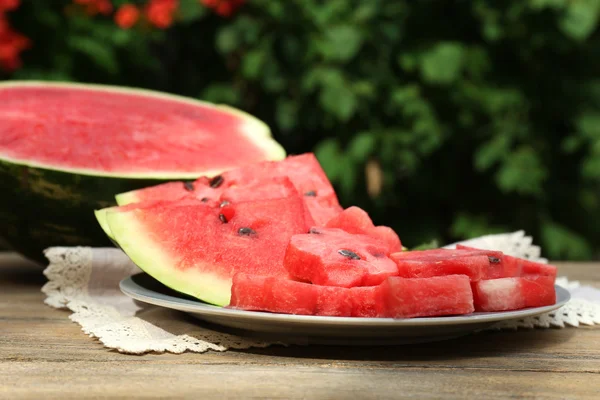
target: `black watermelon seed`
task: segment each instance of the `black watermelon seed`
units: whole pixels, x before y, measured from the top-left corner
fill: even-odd
[[[222,207],[226,206],[230,204],[230,202],[225,200],[226,201],[222,201],[220,204],[220,207]]]
[[[209,199],[210,198],[204,197],[199,201],[206,203]]]
[[[185,190],[190,191],[194,191],[194,185],[193,181],[187,181],[183,183],[184,185]]]
[[[220,215],[219,213],[219,218],[221,222],[225,223],[229,222],[228,221],[225,215],[221,213]]]
[[[211,188],[217,188],[222,185],[222,184],[224,181],[223,177],[221,175],[217,175],[211,179],[209,183]]]
[[[490,263],[494,263],[495,264],[500,263],[501,260],[499,258],[491,256],[488,256],[489,261]]]
[[[345,249],[342,249],[338,250],[338,253],[343,256],[354,260],[360,260],[361,258],[355,253],[349,250]]]
[[[312,191],[305,192],[304,195],[307,196],[312,197],[316,197],[316,193],[313,189]]]
[[[243,227],[238,230],[238,234],[247,236],[256,235],[256,231],[255,231],[252,229],[247,227]]]
[[[319,229],[312,227],[314,228],[310,228],[309,231],[310,234],[320,234],[322,233]]]

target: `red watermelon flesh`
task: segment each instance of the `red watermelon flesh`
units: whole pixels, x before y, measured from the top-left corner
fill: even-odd
[[[215,172],[261,161],[284,158],[284,150],[271,139],[269,128],[263,123],[250,115],[234,109],[158,92],[104,86],[42,82],[8,82],[0,85],[0,98],[2,105],[0,112],[0,158],[86,174],[165,178],[174,177],[197,176],[205,172]]]
[[[386,306],[386,316],[394,318],[405,318],[467,314],[474,312],[473,298],[469,278],[464,275],[451,275],[426,278],[411,278],[390,277],[383,284],[384,299]]]
[[[167,286],[213,304],[224,305],[229,303],[232,276],[239,271],[262,275],[289,276],[282,264],[288,242],[294,234],[306,232],[304,205],[300,195],[279,199],[250,201],[218,207],[212,206],[197,200],[192,205],[188,199],[146,209],[138,209],[122,212],[107,212],[107,218],[112,234],[120,246],[140,268]]]
[[[556,277],[557,273],[557,269],[555,266],[536,262],[504,254],[500,257],[500,263],[490,265],[490,269],[483,279],[495,279],[509,277],[515,277],[533,275],[539,275]],[[487,250],[482,250],[458,244],[456,248],[471,251],[479,251],[491,255],[498,252]]]
[[[526,277],[513,277],[479,281],[472,284],[475,307],[477,311],[489,312],[514,310],[531,307],[540,307],[555,304],[556,300],[556,295],[554,285],[554,278],[547,276],[530,276]]]
[[[384,299],[383,285],[377,285],[379,286],[361,287],[354,287],[349,289],[351,293],[350,297],[352,301],[351,317],[364,317],[368,318],[381,317],[386,317],[386,309]]]
[[[346,288],[315,285],[274,276],[270,277],[239,273],[233,277],[231,300],[229,307],[246,310],[255,310],[289,314],[332,316],[377,317],[408,318],[417,317],[466,314],[474,311],[473,298],[468,277],[459,275],[419,279],[408,279],[391,277],[378,286]]]
[[[398,276],[408,278],[423,278],[448,275],[465,275],[469,277],[471,281],[479,281],[482,277],[482,272],[488,268],[490,263],[488,256],[484,255],[469,255],[454,257],[446,257],[432,256],[429,258],[419,257],[413,258],[401,252],[391,254],[390,257],[398,266]]]
[[[193,182],[183,183],[165,184],[116,195],[117,202],[122,205],[134,202],[162,199],[168,197],[174,199],[181,198],[192,192],[199,198],[212,196],[229,187],[240,187],[248,185],[256,181],[265,181],[279,177],[288,177],[300,194],[304,195],[306,205],[316,224],[322,226],[332,217],[342,211],[334,190],[317,160],[311,152],[301,155],[288,157],[282,161],[276,162],[267,161],[248,165],[234,169],[212,178],[202,177]]]
[[[356,206],[352,206],[344,210],[340,213],[332,217],[324,226],[328,228],[336,228],[341,229],[349,233],[371,236],[388,244],[390,253],[403,251],[400,239],[396,233],[391,228],[384,226],[375,226],[372,221],[367,212]]]
[[[377,285],[389,276],[398,275],[397,265],[388,256],[389,252],[386,244],[364,235],[353,235],[339,229],[317,228],[312,228],[309,234],[294,235],[291,239],[285,254],[284,264],[290,275],[294,279],[313,283],[318,285],[348,287]]]

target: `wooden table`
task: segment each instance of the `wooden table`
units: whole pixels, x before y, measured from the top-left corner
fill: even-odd
[[[377,348],[321,347],[283,347],[199,354],[153,354],[141,356],[124,355],[108,350],[81,332],[78,326],[69,320],[67,311],[56,310],[44,305],[40,287],[45,281],[40,269],[13,255],[0,253],[0,399],[36,398],[127,398],[146,397],[161,398],[186,397],[198,399],[304,398],[308,399],[457,398],[495,399],[499,398],[600,399],[600,327],[484,333],[438,343]],[[559,274],[600,287],[600,263],[568,264],[559,264]]]

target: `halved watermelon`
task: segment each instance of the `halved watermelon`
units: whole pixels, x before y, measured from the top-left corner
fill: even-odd
[[[127,211],[107,211],[107,219],[111,233],[120,246],[138,266],[163,284],[176,290],[212,304],[221,305],[229,304],[232,277],[238,272],[272,276],[289,276],[283,266],[283,260],[287,244],[293,235],[307,230],[302,198],[298,194],[285,198],[243,202],[223,206],[204,203],[196,199],[184,199],[166,204],[143,209],[138,208]]]
[[[286,250],[284,265],[292,278],[320,285],[346,287],[378,285],[389,276],[398,275],[397,265],[389,257],[389,248],[387,244],[365,235],[351,234],[339,229],[323,228],[312,228],[308,234],[293,235]]]
[[[166,94],[142,90],[93,85],[39,82],[13,82],[0,82],[0,192],[0,235],[15,248],[31,258],[43,260],[42,249],[54,245],[104,245],[109,243],[101,230],[94,227],[93,210],[113,205],[113,195],[172,179],[191,179],[266,160],[281,160],[285,155],[283,148],[271,138],[269,128],[261,121],[239,110]]]
[[[282,161],[276,162],[261,162],[234,169],[219,175],[210,177],[203,177],[193,182],[184,182],[164,184],[124,193],[120,193],[115,196],[119,206],[137,202],[162,200],[169,199],[174,200],[188,196],[192,194],[199,198],[210,197],[229,187],[241,187],[251,185],[258,181],[262,182],[283,177],[289,178],[300,194],[304,195],[304,202],[316,225],[322,226],[330,219],[340,213],[342,210],[334,190],[313,153],[308,153],[300,155],[288,157]]]

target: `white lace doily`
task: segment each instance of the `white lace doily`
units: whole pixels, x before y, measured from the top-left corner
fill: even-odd
[[[185,351],[204,352],[209,350],[222,351],[232,348],[266,347],[273,344],[240,337],[210,330],[190,321],[186,315],[180,312],[137,302],[122,294],[118,286],[119,281],[140,271],[121,250],[112,248],[64,247],[53,247],[45,251],[49,264],[44,272],[49,281],[41,289],[47,296],[45,303],[56,308],[65,308],[73,311],[69,318],[78,323],[84,332],[97,339],[107,347],[124,353],[139,354],[150,352],[162,352],[181,353]],[[559,327],[600,324],[600,290],[570,282],[565,278],[558,278],[557,283],[571,292],[572,300],[560,309],[542,316],[507,322],[496,325],[491,329],[503,329]],[[515,233],[486,236],[461,243],[483,248],[498,249],[508,254],[540,261],[540,248],[531,244],[532,240],[521,231]]]

